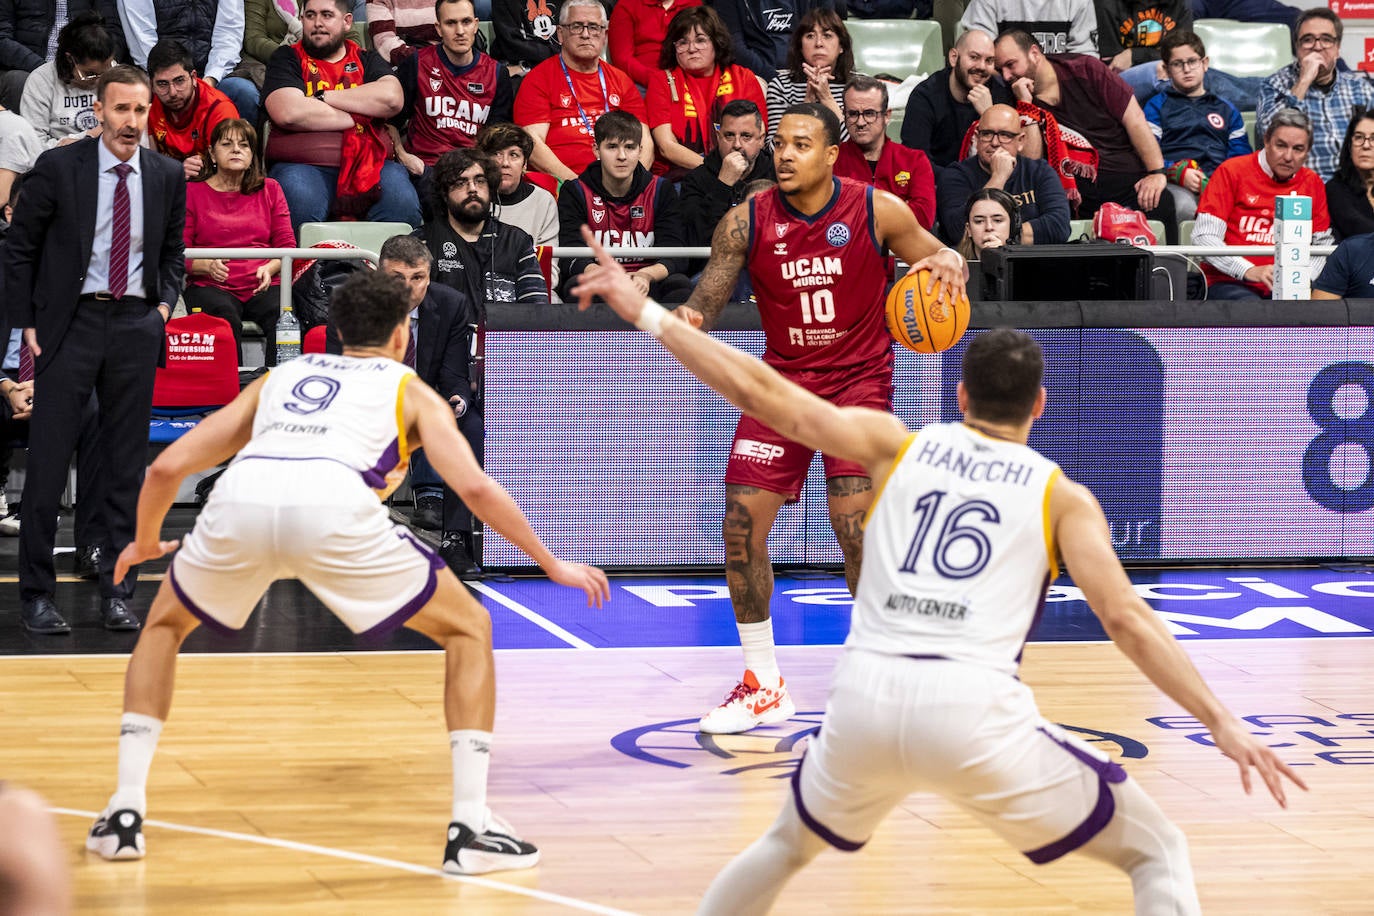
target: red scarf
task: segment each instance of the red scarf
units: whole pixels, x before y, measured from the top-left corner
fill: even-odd
[[[361,220],[381,197],[380,179],[382,167],[387,157],[387,148],[373,118],[353,114],[354,127],[343,134],[340,164],[332,213],[337,220]],[[359,45],[346,39],[344,56],[339,61],[329,62],[310,57],[300,43],[291,46],[300,63],[307,93],[311,96],[328,89],[345,89],[364,84],[364,66]]]
[[[1044,160],[1055,169],[1068,199],[1075,212],[1083,196],[1076,186],[1078,176],[1090,181],[1096,180],[1100,156],[1090,142],[1079,132],[1059,124],[1052,113],[1033,104],[1018,101],[1016,107],[1024,125],[1033,120],[1040,125],[1044,146]],[[976,154],[975,137],[979,124],[975,121],[967,131],[962,144],[963,158]]]

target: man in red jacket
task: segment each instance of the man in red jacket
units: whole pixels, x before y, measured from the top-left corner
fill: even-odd
[[[925,153],[888,139],[885,133],[891,118],[886,85],[881,81],[863,74],[855,74],[848,82],[844,95],[844,113],[849,139],[840,145],[834,172],[835,176],[857,180],[894,194],[910,208],[923,228],[930,229],[935,222],[936,200],[933,169]]]
[[[207,161],[212,131],[222,120],[239,118],[239,112],[229,97],[197,75],[190,51],[180,41],[165,39],[158,42],[148,53],[148,71],[151,77],[154,95],[149,114],[148,132],[155,148],[160,152],[182,162],[186,179],[191,181],[200,174]]]

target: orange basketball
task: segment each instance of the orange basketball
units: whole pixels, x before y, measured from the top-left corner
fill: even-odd
[[[899,344],[918,353],[933,354],[947,350],[959,341],[967,329],[970,318],[970,302],[965,294],[956,303],[938,302],[934,295],[927,296],[925,290],[930,278],[929,270],[922,270],[914,274],[908,274],[898,280],[889,293],[886,302],[886,320],[890,334]]]

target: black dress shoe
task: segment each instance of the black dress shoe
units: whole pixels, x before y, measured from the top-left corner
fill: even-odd
[[[31,633],[49,635],[67,634],[71,632],[71,627],[60,614],[52,597],[48,595],[41,595],[34,598],[23,600],[21,619],[24,629]]]
[[[413,526],[423,529],[436,531],[442,528],[443,497],[439,496],[421,496],[416,499],[415,511],[411,514],[411,522]]]
[[[75,562],[75,575],[83,579],[94,580],[99,577],[99,568],[103,553],[102,547],[97,546],[77,547]]]
[[[483,573],[481,567],[474,561],[462,533],[452,532],[445,532],[438,552],[440,557],[461,580],[470,581],[481,579]]]
[[[122,598],[107,598],[102,600],[102,613],[104,626],[107,630],[116,631],[136,631],[141,629],[141,622],[129,609]]]

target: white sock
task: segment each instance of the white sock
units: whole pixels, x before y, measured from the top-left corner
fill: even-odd
[[[771,618],[758,623],[737,623],[746,666],[750,670],[754,673],[762,687],[775,687],[779,685],[781,678],[775,655],[774,639]]]
[[[142,816],[146,815],[146,788],[149,772],[163,725],[162,721],[146,715],[126,712],[122,715],[118,754],[118,779],[117,788],[108,805],[107,811],[132,809]]]
[[[487,819],[486,790],[491,748],[493,736],[489,730],[453,730],[449,733],[453,764],[453,787],[452,820],[462,823],[479,832],[485,829]]]

